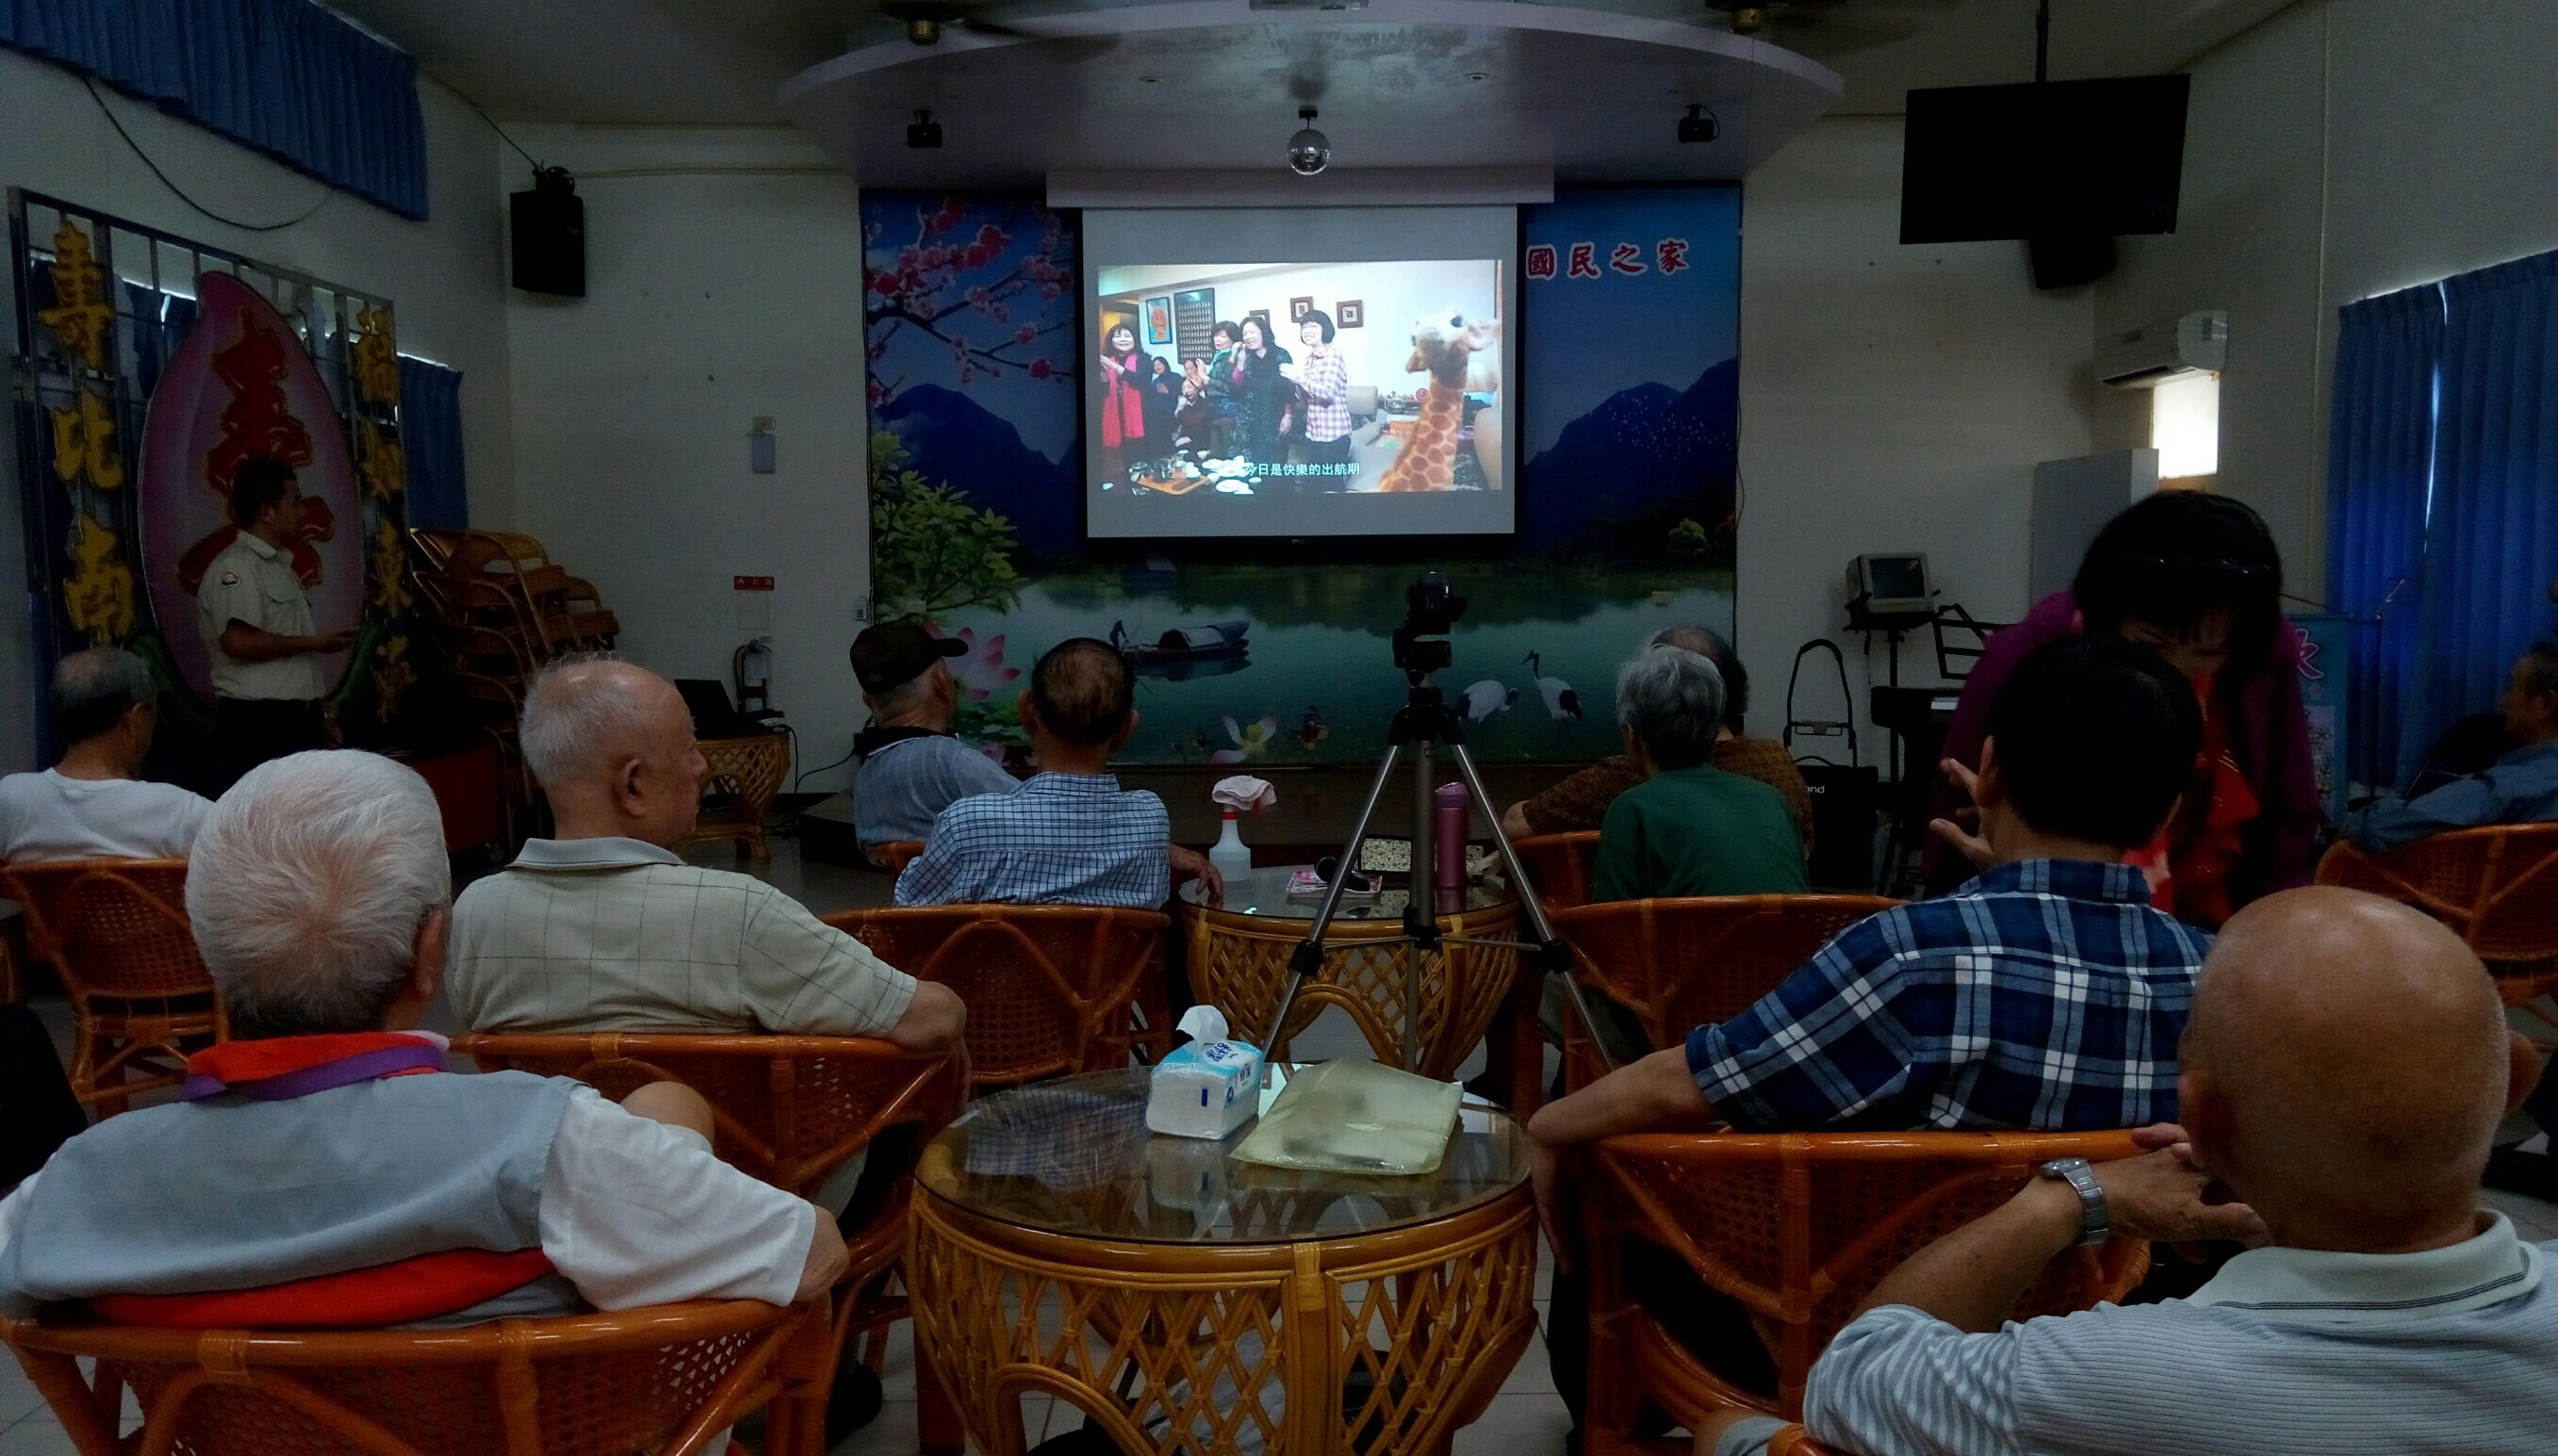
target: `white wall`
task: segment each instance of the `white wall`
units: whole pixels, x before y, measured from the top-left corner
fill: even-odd
[[[412,222],[347,194],[335,194],[311,219],[275,232],[252,232],[214,222],[175,197],[111,129],[79,78],[59,67],[0,51],[0,185],[25,188],[390,299],[395,305],[401,350],[462,369],[469,490],[476,518],[503,525],[513,514],[501,200],[490,186],[499,144],[487,125],[438,84],[421,81],[430,166],[430,218]],[[328,189],[249,150],[110,91],[105,101],[160,167],[203,204],[239,219],[260,222],[296,218]],[[0,771],[32,767],[35,712],[20,511],[13,487],[0,518]]]
[[[729,678],[732,652],[752,635],[775,639],[774,699],[799,733],[802,768],[842,757],[864,715],[846,655],[869,592],[860,227],[855,184],[794,131],[528,128],[519,138],[536,155],[571,167],[586,203],[588,296],[574,300],[515,293],[509,302],[519,518],[570,570],[595,582],[624,625],[623,654],[667,675]],[[768,628],[741,627],[735,575],[775,576]],[[777,419],[778,473],[751,473],[748,432],[759,414]],[[810,775],[807,790],[842,787],[849,773]],[[502,186],[522,186],[518,161]]]
[[[1868,703],[1860,641],[1844,633],[1844,572],[1851,557],[1868,551],[1924,550],[1939,589],[1983,620],[2012,621],[2027,608],[2028,502],[2035,463],[2089,451],[2091,304],[2087,289],[2038,294],[2019,243],[1903,246],[1898,242],[1902,126],[1899,117],[1823,120],[1752,174],[1744,189],[1737,642],[1758,682],[1752,729],[1773,734],[1783,720],[1784,677],[1798,644],[1828,636],[1846,650],[1859,720]],[[1902,681],[1935,682],[1932,643],[1920,636],[1904,647]],[[1837,688],[1806,669],[1801,703],[1807,717],[1834,716]],[[1867,763],[1880,761],[1887,740],[1870,732],[1863,740]],[[1885,649],[1876,643],[1870,681],[1888,681]]]
[[[2550,161],[2558,155],[2558,107],[2549,100],[2558,66],[2558,11],[2545,0],[2487,0],[2425,9],[2416,24],[2405,7],[2376,0],[2308,0],[2238,38],[2196,65],[2179,233],[2126,242],[2123,267],[2097,289],[2097,328],[2117,331],[2193,308],[2227,308],[2232,332],[2222,385],[2219,487],[2264,511],[2284,549],[2290,589],[2314,598],[2324,596],[2325,458],[2338,307],[2358,299],[2558,246],[2558,194]]]

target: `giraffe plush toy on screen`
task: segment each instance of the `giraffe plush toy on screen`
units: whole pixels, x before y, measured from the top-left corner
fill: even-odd
[[[1378,482],[1380,493],[1452,490],[1467,391],[1491,392],[1498,389],[1498,319],[1469,322],[1461,313],[1443,318],[1426,318],[1416,323],[1407,371],[1428,372],[1431,382],[1423,394],[1410,439]]]

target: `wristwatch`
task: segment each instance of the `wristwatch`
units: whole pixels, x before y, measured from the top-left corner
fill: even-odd
[[[2087,1158],[2073,1156],[2049,1160],[2038,1169],[2039,1177],[2068,1184],[2082,1204],[2081,1234],[2076,1246],[2085,1247],[2102,1243],[2110,1237],[2111,1225],[2105,1194]]]

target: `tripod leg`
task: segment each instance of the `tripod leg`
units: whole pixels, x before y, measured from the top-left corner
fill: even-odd
[[[1320,970],[1323,938],[1338,908],[1349,875],[1357,864],[1359,852],[1386,786],[1401,755],[1402,744],[1389,744],[1341,859],[1340,868],[1328,886],[1307,934],[1292,954],[1287,984],[1259,1045],[1266,1055],[1274,1051],[1305,980]]]
[[[1545,911],[1506,834],[1499,832],[1499,813],[1489,795],[1468,749],[1461,743],[1450,745],[1450,752],[1476,808],[1494,826],[1493,841],[1511,883],[1519,897],[1539,947],[1535,958],[1541,971],[1560,971],[1573,1009],[1585,1027],[1593,1028],[1592,1045],[1606,1070],[1617,1071],[1618,1064],[1595,1033],[1596,1025],[1583,987],[1570,973],[1570,952],[1555,935]]]
[[[1404,1071],[1418,1073],[1421,1065],[1420,1029],[1425,961],[1437,946],[1437,907],[1433,740],[1425,737],[1415,741],[1414,818],[1405,924],[1413,943],[1407,953],[1401,1053]]]

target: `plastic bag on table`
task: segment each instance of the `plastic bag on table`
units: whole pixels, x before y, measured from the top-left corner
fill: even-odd
[[[1231,1156],[1242,1161],[1276,1167],[1393,1176],[1430,1173],[1439,1167],[1456,1124],[1463,1089],[1367,1061],[1338,1060],[1298,1070]]]

